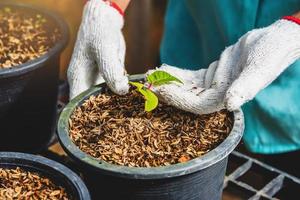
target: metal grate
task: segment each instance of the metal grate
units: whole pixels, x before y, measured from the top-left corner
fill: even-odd
[[[296,198],[295,195],[300,193],[300,179],[299,179],[288,174],[263,163],[257,160],[240,153],[235,150],[229,157],[228,165],[226,175],[224,182],[224,189],[223,200],[242,200],[246,199],[251,200],[267,200],[274,199],[291,200]]]

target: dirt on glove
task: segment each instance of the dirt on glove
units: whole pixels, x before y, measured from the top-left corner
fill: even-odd
[[[0,7],[0,70],[4,68],[10,68],[27,62],[35,59],[45,54],[61,39],[61,35],[60,31],[55,23],[41,14],[37,13],[32,13],[25,9],[20,9],[12,7]]]
[[[144,111],[144,98],[138,93],[132,90],[128,95],[120,96],[113,94],[109,91],[105,91],[105,93],[95,96],[91,96],[79,107],[77,107],[69,120],[69,135],[73,142],[84,152],[95,158],[106,162],[123,166],[136,167],[151,167],[166,166],[178,163],[182,163],[203,155],[210,151],[220,144],[229,134],[233,125],[233,116],[226,110],[207,115],[196,115],[182,111],[162,103],[155,110],[150,113]]]

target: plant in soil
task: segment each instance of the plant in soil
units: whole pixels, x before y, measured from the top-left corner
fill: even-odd
[[[35,59],[47,53],[61,38],[61,33],[52,20],[48,19],[41,14],[37,13],[31,13],[23,9],[11,7],[0,7],[0,70],[4,68],[10,68],[27,62]]]
[[[132,89],[127,95],[122,96],[116,95],[106,88],[104,88],[102,93],[93,95],[88,98],[79,106],[74,110],[69,120],[69,135],[72,141],[84,152],[101,161],[123,166],[136,167],[153,167],[166,166],[185,162],[203,155],[215,148],[227,137],[231,130],[233,123],[232,114],[225,110],[207,115],[197,115],[183,111],[159,102],[156,109],[151,112],[146,112],[143,104],[144,100],[143,96],[139,93],[140,91]]]
[[[38,199],[64,200],[72,199],[66,192],[64,188],[60,186],[55,185],[51,180],[36,173],[27,171],[18,167],[13,169],[0,168],[0,199],[12,200],[19,199],[17,200]]]
[[[148,81],[144,84],[137,82],[129,82],[129,83],[137,88],[137,91],[143,95],[145,99],[145,111],[149,112],[155,109],[158,105],[158,99],[156,95],[151,91],[152,86],[159,86],[172,83],[172,82],[183,83],[179,79],[164,71],[160,71],[158,70],[154,72],[150,74],[149,74],[146,79]]]

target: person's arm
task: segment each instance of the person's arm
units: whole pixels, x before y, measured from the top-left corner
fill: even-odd
[[[293,15],[293,16],[300,19],[300,11],[298,12]]]
[[[124,13],[126,10],[126,9],[128,6],[130,2],[130,0],[110,0],[110,2],[112,2],[119,6],[119,7]]]
[[[127,8],[131,0],[100,0],[102,1],[106,1],[111,2],[113,7],[116,9],[123,15]],[[89,0],[85,0],[86,2]]]

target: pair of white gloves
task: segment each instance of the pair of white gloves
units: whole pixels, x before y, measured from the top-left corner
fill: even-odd
[[[197,114],[205,114],[214,112],[225,108],[231,111],[237,109],[249,100],[253,99],[258,92],[266,87],[275,79],[291,64],[300,57],[300,25],[287,19],[282,19],[265,28],[256,29],[249,32],[240,38],[238,42],[231,46],[227,47],[221,55],[219,60],[212,63],[208,68],[194,71],[181,69],[167,65],[163,65],[159,70],[164,70],[180,79],[185,84],[172,84],[161,86],[154,88],[154,92],[164,101],[180,109]],[[104,79],[113,92],[121,95],[127,93],[129,89],[128,80],[124,68],[125,46],[123,35],[121,30],[123,26],[123,18],[118,11],[107,3],[100,0],[90,0],[85,7],[83,17],[71,63],[68,70],[68,79],[71,91],[70,99],[92,86],[98,83]]]

